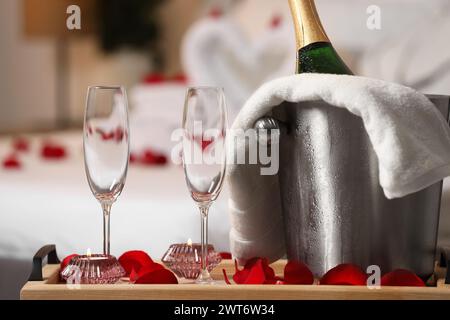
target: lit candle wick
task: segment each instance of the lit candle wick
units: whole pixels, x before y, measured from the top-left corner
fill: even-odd
[[[189,238],[187,242],[187,245],[190,247],[192,247],[192,243],[193,244],[191,239]]]
[[[86,254],[87,258],[90,258],[92,254],[91,251],[90,247],[89,249],[88,247]]]

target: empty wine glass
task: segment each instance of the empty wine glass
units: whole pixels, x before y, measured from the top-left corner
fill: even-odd
[[[100,202],[103,213],[103,255],[110,259],[116,259],[110,255],[110,219],[111,207],[121,193],[124,186],[128,168],[129,156],[129,129],[127,99],[125,89],[120,86],[96,86],[88,88],[84,124],[84,152],[85,170],[90,188],[96,199]]]
[[[222,188],[226,165],[226,153],[225,144],[227,125],[227,114],[224,94],[222,88],[212,87],[192,87],[187,90],[184,109],[183,122],[183,166],[187,185],[192,197],[199,207],[201,216],[201,271],[196,283],[214,283],[207,269],[208,227],[208,213],[212,202],[216,200]]]

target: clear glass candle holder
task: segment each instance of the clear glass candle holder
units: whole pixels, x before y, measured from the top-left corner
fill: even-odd
[[[101,254],[93,254],[91,255],[87,255],[75,256],[61,272],[61,278],[71,283],[80,284],[114,284],[127,274],[114,256]]]
[[[202,270],[201,259],[201,244],[172,244],[162,258],[162,263],[179,277],[193,280],[198,278]],[[220,254],[215,251],[213,245],[208,245],[206,263],[208,272],[212,271],[222,260]]]

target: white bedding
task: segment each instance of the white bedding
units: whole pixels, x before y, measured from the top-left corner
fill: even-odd
[[[91,193],[86,180],[83,161],[81,131],[49,135],[53,140],[66,146],[70,156],[63,160],[42,160],[39,155],[39,149],[44,136],[29,136],[33,148],[29,153],[19,156],[24,166],[21,170],[0,170],[0,256],[12,259],[31,259],[34,253],[43,245],[52,243],[56,244],[60,258],[72,253],[84,253],[89,247],[94,252],[100,252],[102,247],[102,216],[100,206]],[[159,259],[171,243],[184,242],[191,238],[195,241],[199,241],[200,231],[200,218],[195,204],[190,197],[186,187],[182,168],[174,165],[162,167],[145,167],[131,164],[124,191],[112,208],[111,225],[111,252],[117,256],[129,249],[141,249],[147,251],[152,257]],[[229,251],[228,236],[229,226],[226,205],[226,188],[218,200],[211,208],[210,223],[210,242],[214,244],[217,250]],[[12,150],[9,138],[0,138],[0,158],[2,159]]]

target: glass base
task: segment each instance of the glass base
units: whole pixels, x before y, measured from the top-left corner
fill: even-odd
[[[196,284],[205,285],[211,285],[216,284],[216,281],[211,277],[210,273],[206,270],[205,270],[201,272],[199,276],[195,281]]]
[[[127,274],[114,256],[101,254],[94,254],[89,256],[85,255],[73,257],[65,269],[61,271],[61,277],[68,282],[75,284],[114,284]]]
[[[191,280],[199,278],[201,271],[201,245],[196,243],[192,244],[172,244],[162,258],[164,265],[179,277]],[[213,245],[208,246],[207,268],[210,273],[221,261],[221,256],[215,251]]]

